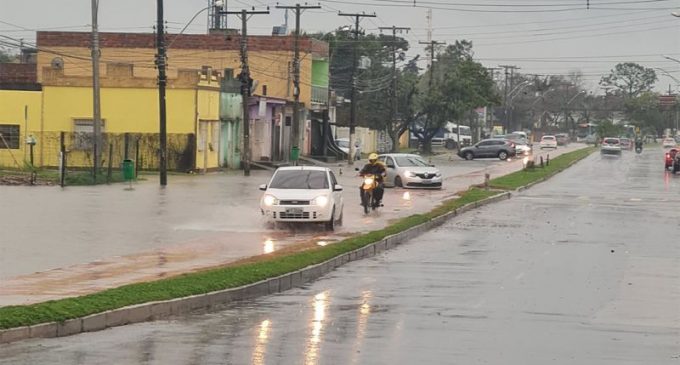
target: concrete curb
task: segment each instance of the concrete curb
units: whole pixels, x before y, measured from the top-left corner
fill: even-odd
[[[321,277],[338,267],[350,262],[371,257],[397,246],[443,224],[451,218],[476,208],[510,198],[511,192],[503,192],[492,197],[468,204],[431,220],[347,253],[342,254],[326,261],[300,270],[239,287],[203,294],[163,301],[146,303],[122,308],[64,321],[0,330],[0,343],[7,343],[32,338],[46,338],[67,336],[85,332],[97,331],[113,327],[165,318],[172,316],[219,308],[231,302],[251,299],[285,291],[295,287],[300,287]]]

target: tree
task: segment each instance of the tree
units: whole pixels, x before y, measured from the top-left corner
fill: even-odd
[[[2,49],[0,49],[0,63],[6,63],[15,62],[16,60],[16,56],[13,55]]]
[[[472,44],[467,41],[457,41],[454,45],[448,46],[446,50],[438,56],[438,60],[434,62],[435,70],[433,74],[429,71],[420,81],[421,92],[418,104],[421,117],[418,122],[420,128],[415,128],[415,134],[426,153],[431,152],[431,140],[440,128],[450,121],[461,123],[472,109],[500,102],[495,89],[494,82],[486,69],[479,63],[473,60]],[[428,79],[432,75],[432,82]]]
[[[661,135],[668,124],[663,112],[659,107],[659,95],[652,92],[644,92],[635,98],[626,100],[625,107],[626,116],[631,120],[631,122],[642,130],[652,131],[657,135]]]
[[[644,67],[638,64],[637,63],[621,63],[617,64],[610,74],[602,77],[599,84],[604,88],[612,88],[617,92],[623,95],[626,100],[637,96],[643,92],[650,91],[657,80],[657,76],[654,69]]]
[[[606,120],[599,123],[597,127],[597,132],[598,136],[602,138],[619,136],[623,131],[623,127],[620,125],[614,124],[612,121]]]

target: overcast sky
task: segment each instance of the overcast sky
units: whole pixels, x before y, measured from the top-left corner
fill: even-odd
[[[565,74],[573,70],[581,70],[592,90],[596,90],[599,78],[618,62],[633,61],[657,69],[660,79],[656,89],[666,91],[670,82],[677,91],[677,82],[662,73],[667,72],[680,80],[680,64],[662,57],[666,55],[680,59],[680,18],[671,17],[671,10],[680,9],[680,0],[590,0],[590,9],[586,9],[586,0],[438,0],[416,1],[416,8],[411,0],[335,0],[320,2],[323,10],[307,10],[302,17],[302,29],[309,31],[328,31],[353,22],[350,18],[338,16],[338,11],[376,13],[377,18],[365,18],[360,25],[369,33],[379,33],[378,27],[394,25],[413,28],[406,36],[413,46],[408,55],[423,54],[423,46],[417,42],[427,40],[427,7],[432,7],[432,39],[451,43],[458,39],[473,40],[476,58],[488,68],[501,64],[518,65],[521,73],[544,74]],[[91,20],[90,0],[0,0],[0,35],[35,41],[35,30],[72,30],[87,31]],[[100,31],[150,32],[156,17],[156,0],[100,0]],[[239,10],[247,6],[262,9],[269,4],[271,14],[254,16],[249,23],[249,34],[270,34],[272,26],[284,23],[284,11],[273,8],[277,3],[266,0],[231,1],[227,2],[230,10]],[[171,32],[178,32],[194,14],[207,6],[209,0],[165,0],[165,16]],[[188,32],[198,33],[206,31],[207,15],[205,11],[188,27]],[[235,16],[229,16],[229,27],[241,25]],[[292,1],[280,0],[280,5],[295,5]],[[291,13],[288,27],[294,28],[294,17]]]

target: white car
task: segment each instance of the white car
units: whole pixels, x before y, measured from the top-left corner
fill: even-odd
[[[325,223],[327,229],[333,230],[336,224],[341,226],[343,217],[343,207],[342,186],[338,184],[335,176],[329,168],[310,166],[296,166],[294,167],[282,167],[276,170],[269,183],[259,187],[264,193],[260,202],[261,213],[268,221],[279,222],[312,222]]]
[[[551,135],[546,135],[541,138],[540,144],[540,148],[542,149],[547,148],[552,148],[556,149],[557,147],[557,140],[555,136]]]
[[[676,144],[676,143],[675,139],[668,137],[663,139],[662,144],[663,148],[670,148],[675,146]]]
[[[411,154],[398,154],[385,154],[378,157],[386,166],[387,175],[385,179],[385,186],[411,188],[425,188],[442,189],[442,176],[440,171],[417,155]]]
[[[601,146],[601,150],[600,151],[602,155],[613,155],[620,156],[622,152],[622,148],[619,138],[613,138],[609,137],[603,139]]]
[[[515,145],[516,153],[517,156],[527,156],[532,154],[532,147],[525,142],[523,141],[514,141]]]
[[[349,139],[347,138],[339,138],[335,140],[336,144],[340,150],[347,154],[349,154]],[[359,142],[355,140],[355,147],[354,152],[355,160],[360,160],[361,158],[361,147]]]

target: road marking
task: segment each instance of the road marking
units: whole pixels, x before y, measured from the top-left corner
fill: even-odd
[[[515,278],[515,280],[519,280],[523,278],[525,274],[523,271],[522,273],[518,274]]]

